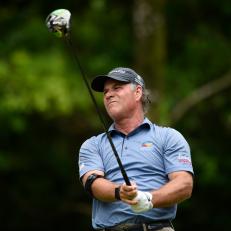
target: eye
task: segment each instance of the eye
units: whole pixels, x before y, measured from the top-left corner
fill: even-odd
[[[121,86],[118,86],[118,85],[113,88],[116,90],[121,89]]]

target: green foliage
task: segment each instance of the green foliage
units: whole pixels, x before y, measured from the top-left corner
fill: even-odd
[[[0,14],[1,35],[0,42],[0,174],[1,180],[0,191],[1,199],[0,230],[41,230],[45,228],[84,229],[90,226],[90,214],[83,213],[84,208],[79,208],[81,203],[91,204],[77,178],[77,153],[82,142],[90,136],[103,131],[77,67],[63,41],[51,35],[45,25],[45,18],[53,10],[59,8],[71,9],[72,15],[72,35],[74,47],[89,80],[96,74],[105,73],[116,66],[134,66],[134,51],[138,45],[134,39],[133,14],[134,1],[109,1],[103,0],[81,1],[64,1],[49,2],[43,1],[9,1],[1,5]],[[230,29],[230,1],[178,1],[166,2],[166,12],[162,17],[166,18],[167,42],[167,58],[164,71],[163,90],[164,99],[161,112],[162,122],[167,124],[171,109],[180,101],[199,87],[221,77],[229,71],[231,58]],[[218,231],[224,223],[230,227],[228,211],[222,207],[228,201],[231,190],[229,182],[230,174],[230,167],[231,107],[230,86],[223,91],[219,92],[208,99],[199,103],[188,111],[182,119],[173,126],[181,131],[189,142],[191,147],[195,173],[195,186],[193,198],[180,206],[176,224],[177,230],[193,230],[200,228]],[[99,105],[103,108],[101,94],[96,94]],[[76,216],[81,221],[76,228]],[[191,218],[194,213],[199,215]]]
[[[80,108],[84,101],[84,94],[80,94],[78,98],[75,91],[79,92],[82,86],[78,86],[78,75],[76,78],[72,72],[69,80],[68,71],[63,60],[62,54],[56,52],[44,53],[40,55],[34,56],[24,50],[18,50],[13,52],[7,64],[8,70],[1,79],[2,84],[5,86],[2,93],[3,95],[1,103],[1,110],[6,111],[13,111],[28,112],[32,111],[59,113],[70,113],[75,103],[78,103]],[[76,79],[77,85],[74,81],[74,76]]]

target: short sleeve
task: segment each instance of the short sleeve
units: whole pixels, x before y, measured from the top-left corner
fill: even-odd
[[[100,155],[98,142],[97,141],[96,137],[94,136],[84,142],[81,147],[79,153],[79,163],[78,161],[79,169],[79,175],[80,179],[86,172],[93,170],[97,170],[104,171],[104,168],[102,159]]]
[[[167,174],[177,171],[187,171],[192,173],[193,175],[193,170],[191,158],[191,154],[189,145],[181,133],[176,130],[172,128],[167,128],[165,135],[164,144],[164,160],[165,170]]]

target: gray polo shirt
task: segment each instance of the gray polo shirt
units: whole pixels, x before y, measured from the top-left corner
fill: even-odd
[[[159,188],[168,182],[168,174],[177,171],[187,171],[193,173],[191,161],[190,149],[188,144],[182,135],[174,129],[167,127],[163,127],[152,124],[146,117],[142,124],[128,135],[125,135],[115,129],[113,124],[109,129],[114,144],[117,150],[119,156],[130,180],[136,182],[139,191],[151,191]],[[92,224],[95,229],[114,226],[121,223],[128,222],[135,223],[169,219],[171,220],[175,218],[176,214],[177,205],[164,208],[154,208],[146,212],[137,214],[132,211],[129,205],[119,201],[108,203],[93,199],[92,218]],[[91,170],[99,170],[104,172],[106,179],[116,183],[122,184],[124,181],[111,147],[105,133],[102,133],[87,140],[81,145],[79,156],[79,174],[81,178],[87,172]]]

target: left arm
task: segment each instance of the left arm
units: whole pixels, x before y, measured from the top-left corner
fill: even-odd
[[[168,177],[169,181],[158,189],[150,192],[142,192],[138,191],[138,195],[134,199],[138,204],[131,205],[133,212],[143,212],[148,210],[154,207],[158,208],[169,207],[179,203],[185,200],[191,196],[193,187],[193,171],[191,163],[191,158],[189,145],[183,136],[177,131],[173,129],[168,128],[165,135],[164,152],[164,157],[165,171],[171,173],[168,173]],[[182,162],[181,159],[186,160],[186,162]]]
[[[144,212],[156,207],[156,208],[165,207],[169,207],[182,201],[190,197],[192,192],[193,184],[193,179],[191,173],[184,171],[177,171],[179,172],[174,172],[169,174],[168,176],[170,181],[166,184],[157,190],[155,190],[151,192],[144,192],[138,191],[137,196],[132,200],[133,204],[128,202],[131,206],[132,210],[137,213]]]
[[[186,199],[191,197],[193,186],[193,171],[192,167],[191,160],[190,148],[187,142],[181,133],[174,129],[170,128],[166,129],[164,147],[164,160],[166,172],[171,172],[168,175],[169,182],[157,190],[151,192],[153,197],[153,203],[154,207],[167,207],[181,202]],[[181,161],[182,159],[187,161]]]
[[[171,206],[174,204],[181,202],[186,199],[191,197],[193,186],[193,178],[191,173],[184,171],[176,171],[178,172],[173,172],[168,175],[170,181],[166,184],[157,190],[151,192],[151,193],[153,197],[152,202],[154,207],[166,207]]]

